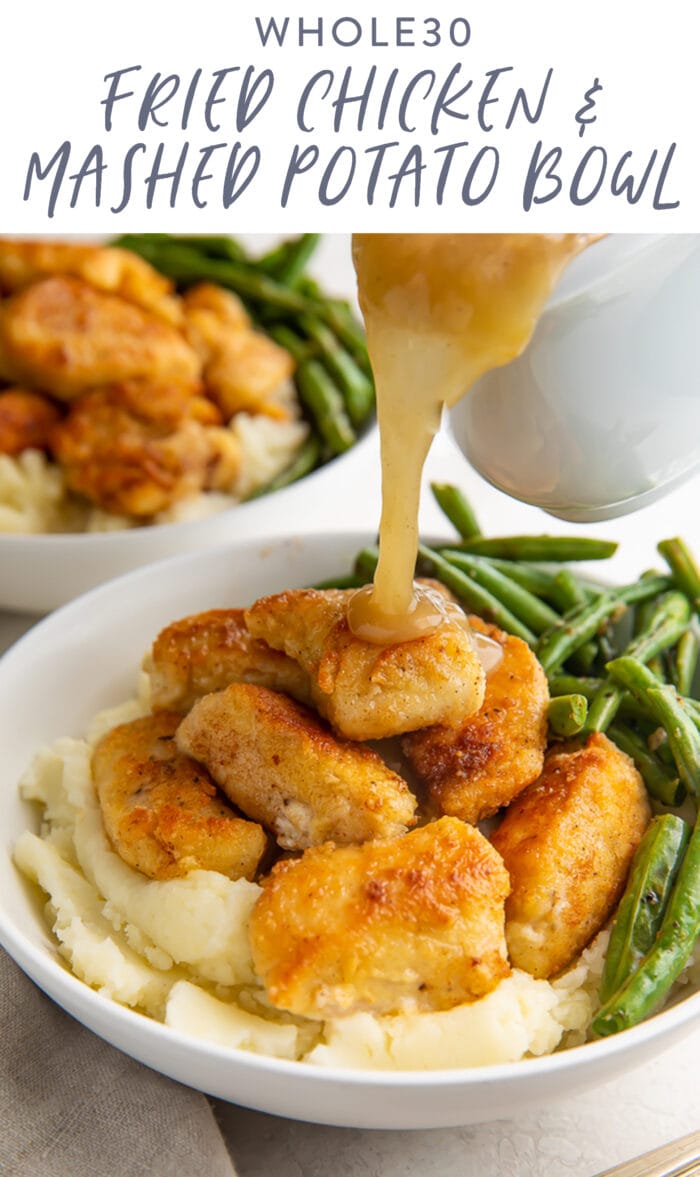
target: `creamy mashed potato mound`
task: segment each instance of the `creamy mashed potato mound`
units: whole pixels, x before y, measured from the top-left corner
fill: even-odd
[[[40,834],[25,831],[15,846],[16,865],[47,894],[46,915],[62,957],[75,975],[107,997],[150,1015],[179,1031],[222,1045],[326,1067],[339,1066],[360,1069],[423,1070],[509,1062],[585,1041],[594,1011],[607,934],[603,932],[569,970],[551,984],[517,970],[484,999],[443,1012],[376,1017],[367,1012],[320,1023],[282,1013],[271,1006],[253,969],[247,931],[249,917],[261,889],[243,879],[234,882],[216,872],[200,870],[166,882],[148,879],[125,864],[112,848],[104,829],[90,770],[93,745],[111,728],[148,712],[145,685],[139,698],[98,714],[84,740],[64,738],[39,753],[20,784],[23,798],[43,806]]]

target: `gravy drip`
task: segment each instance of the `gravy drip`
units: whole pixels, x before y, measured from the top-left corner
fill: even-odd
[[[418,547],[418,513],[422,470],[444,406],[452,407],[485,372],[505,364],[519,355],[529,340],[545,304],[566,265],[596,237],[579,234],[544,235],[538,234],[379,234],[353,236],[353,257],[376,387],[382,470],[382,505],[378,564],[372,585],[358,591],[350,601],[348,621],[355,636],[385,646],[433,633],[444,617],[444,602],[412,581]]]

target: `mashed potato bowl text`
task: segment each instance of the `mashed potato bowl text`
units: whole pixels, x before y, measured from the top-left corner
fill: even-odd
[[[271,1113],[332,1124],[368,1127],[436,1127],[488,1120],[535,1107],[615,1076],[669,1045],[700,1012],[700,996],[694,989],[664,1012],[631,1031],[544,1057],[465,1068],[458,1062],[468,1056],[458,1039],[473,1032],[456,1010],[449,1013],[451,1043],[411,1041],[398,1025],[391,1056],[374,1020],[362,1015],[334,1025],[309,1061],[295,1062],[292,1028],[267,1023],[270,1041],[250,1042],[250,1035],[261,1031],[260,1020],[232,1019],[230,1042],[276,1054],[278,1058],[207,1039],[211,1011],[205,994],[183,981],[170,992],[171,1026],[136,1013],[76,979],[62,962],[44,919],[41,896],[19,875],[11,856],[28,827],[38,828],[38,811],[21,800],[16,786],[38,749],[65,737],[80,739],[88,732],[96,714],[132,696],[141,656],[161,627],[175,617],[217,606],[248,604],[261,595],[322,580],[345,568],[368,537],[352,534],[341,536],[322,535],[266,543],[248,542],[143,569],[95,590],[41,623],[0,661],[0,734],[3,750],[2,788],[4,852],[0,857],[0,941],[26,972],[59,1004],[99,1035],[156,1070],[209,1093]],[[517,1058],[518,1044],[508,1053],[510,1011],[496,1009],[493,1022],[505,1044],[498,1058]],[[413,1067],[423,1051],[432,1069],[381,1069],[389,1066]],[[436,1036],[435,1023],[422,1022],[429,1035]],[[61,746],[69,753],[80,746],[69,741]],[[246,970],[243,954],[235,967]]]

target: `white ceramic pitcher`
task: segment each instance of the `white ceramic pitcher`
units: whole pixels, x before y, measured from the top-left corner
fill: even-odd
[[[615,235],[596,243],[573,262],[546,308],[530,343],[519,359],[483,377],[451,413],[454,436],[471,464],[490,482],[508,494],[570,521],[597,521],[628,513],[657,499],[700,468],[700,235]]]

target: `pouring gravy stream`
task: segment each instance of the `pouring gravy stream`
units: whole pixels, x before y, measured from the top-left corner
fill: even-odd
[[[354,635],[383,646],[409,640],[436,630],[445,615],[445,599],[415,585],[413,578],[418,546],[418,514],[422,470],[433,438],[439,427],[442,407],[454,405],[483,374],[516,358],[526,346],[548,299],[566,265],[597,237],[581,234],[542,235],[538,234],[372,234],[353,236],[353,257],[376,387],[382,470],[382,507],[379,541],[379,560],[373,584],[357,592],[350,601],[348,620]]]

